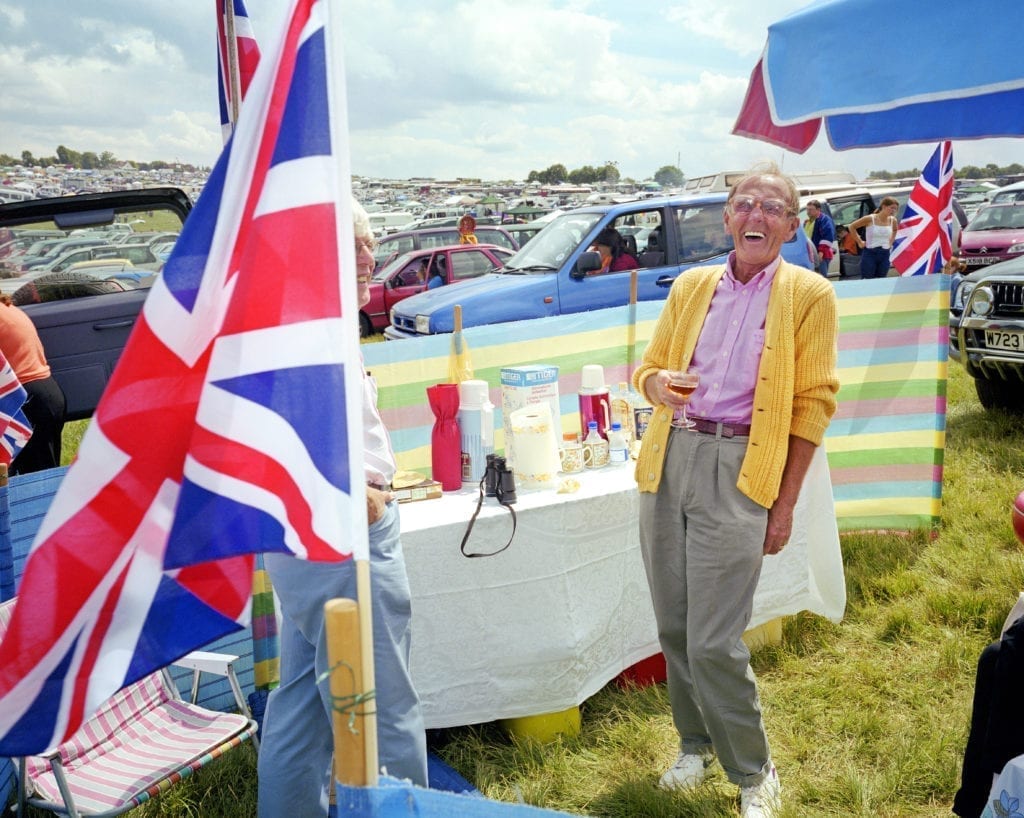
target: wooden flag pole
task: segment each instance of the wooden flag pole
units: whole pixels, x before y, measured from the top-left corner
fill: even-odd
[[[340,598],[329,600],[324,607],[330,691],[335,704],[332,713],[334,748],[334,777],[337,782],[349,786],[372,786],[376,784],[376,768],[367,766],[366,741],[368,734],[365,723],[367,709],[373,709],[359,696],[366,688],[363,683],[361,654],[372,653],[372,646],[367,650],[361,650],[359,607],[353,599]]]
[[[341,290],[345,303],[355,303],[356,286],[353,226],[351,207],[351,169],[348,149],[349,135],[346,114],[347,109],[344,46],[342,34],[342,0],[332,0],[324,4],[325,51],[328,100],[330,109],[329,126],[336,175],[335,184],[338,204],[335,208],[337,244],[341,251],[339,267]],[[369,546],[365,540],[356,544],[352,552],[356,571],[359,633],[363,647],[358,664],[361,674],[361,690],[368,693],[375,692],[374,650]],[[362,737],[366,786],[376,786],[378,782],[378,751],[376,709],[376,699],[360,700],[354,711],[361,714],[359,733]],[[356,364],[358,360],[358,327],[354,312],[346,309],[343,316],[348,325],[349,336],[355,343],[350,366],[346,367],[346,383],[354,388],[346,389],[346,399],[350,417],[358,417],[360,388]],[[351,475],[362,474],[363,465],[362,422],[355,422],[349,427]],[[353,500],[365,504],[365,494],[354,490]],[[352,426],[359,430],[358,437],[353,440]]]
[[[358,709],[365,714],[363,718],[364,745],[367,786],[376,786],[378,782],[378,754],[377,707],[373,642],[372,605],[372,597],[369,560],[356,560],[357,597],[359,601],[359,623],[361,644],[362,692],[375,694],[372,698],[363,702]]]
[[[638,293],[638,270],[634,269],[630,274],[630,285],[627,336],[627,380],[631,381],[635,365],[636,331],[636,317]]]
[[[239,61],[235,33],[234,0],[222,0],[225,19],[225,33],[227,48],[227,66],[230,98],[229,102],[230,108],[229,114],[232,132],[238,121],[241,94]]]

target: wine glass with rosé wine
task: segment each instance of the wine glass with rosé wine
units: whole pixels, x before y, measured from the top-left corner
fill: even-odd
[[[685,371],[669,371],[668,389],[674,393],[682,397],[688,402],[690,396],[695,390],[699,384],[699,373],[695,370],[689,369]],[[677,428],[692,429],[696,424],[687,417],[685,403],[682,408],[677,410],[673,418],[672,425]]]

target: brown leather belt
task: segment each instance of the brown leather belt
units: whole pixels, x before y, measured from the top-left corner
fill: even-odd
[[[724,438],[730,438],[738,436],[749,436],[751,427],[747,424],[730,424],[699,418],[689,418],[696,424],[693,430],[700,433],[713,435],[717,436],[720,431],[720,436]]]

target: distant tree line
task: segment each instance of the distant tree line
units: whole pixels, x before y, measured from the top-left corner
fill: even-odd
[[[544,170],[531,170],[527,178],[527,182],[534,182],[551,185],[567,182],[575,184],[617,183],[621,177],[615,162],[609,162],[600,167],[586,166],[570,171],[562,164],[554,164]]]
[[[55,155],[47,157],[34,157],[31,151],[24,150],[18,158],[0,152],[0,167],[8,167],[18,165],[29,167],[45,167],[58,166],[89,170],[117,169],[125,165],[124,161],[117,159],[113,153],[106,151],[99,154],[89,151],[76,151],[60,144],[56,149]],[[155,170],[171,168],[194,171],[200,169],[192,165],[157,160],[152,162],[140,162],[130,161],[126,163],[137,170]]]
[[[954,169],[954,179],[997,179],[1004,177],[1024,175],[1024,167],[1019,163],[1015,163],[1002,167],[990,162],[983,168],[971,165],[964,166],[959,169]],[[921,169],[915,168],[910,170],[894,171],[874,171],[869,174],[869,179],[888,180],[906,178],[918,178],[921,173]]]
[[[615,162],[609,162],[600,167],[587,166],[571,171],[562,164],[554,164],[544,170],[531,170],[526,181],[544,184],[558,184],[566,181],[575,184],[614,184],[620,181],[620,175]],[[1013,163],[1003,167],[990,163],[983,167],[968,165],[954,171],[955,179],[995,179],[1024,176],[1024,165]],[[683,171],[675,166],[666,164],[653,175],[652,179],[663,187],[679,187],[686,181]],[[870,172],[867,178],[885,181],[901,179],[916,179],[921,175],[921,168],[894,171],[880,170]],[[629,182],[634,181],[628,178],[621,181]]]
[[[610,161],[598,167],[588,165],[569,171],[564,164],[554,164],[543,170],[530,170],[526,182],[552,185],[568,182],[574,184],[615,184],[619,182],[634,182],[631,178],[622,179],[616,162]],[[678,167],[668,165],[662,167],[654,174],[653,179],[663,186],[680,186],[686,178]]]

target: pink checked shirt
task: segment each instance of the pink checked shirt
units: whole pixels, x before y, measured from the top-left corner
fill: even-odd
[[[747,424],[751,422],[754,390],[765,337],[765,323],[772,282],[782,259],[777,258],[744,285],[733,276],[734,252],[729,255],[725,272],[717,286],[690,363],[700,373],[700,384],[691,397],[687,410],[689,416],[730,423]]]

